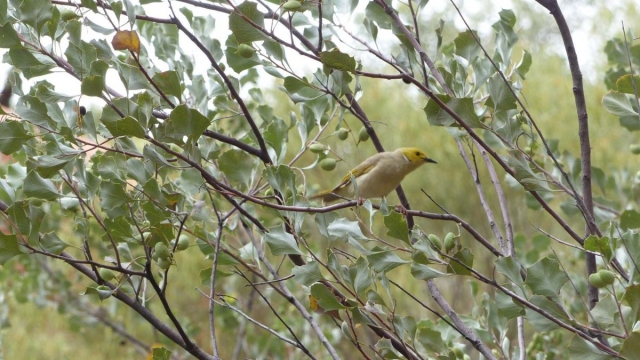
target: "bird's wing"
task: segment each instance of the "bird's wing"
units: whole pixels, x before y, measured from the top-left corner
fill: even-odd
[[[366,160],[354,168],[342,178],[339,184],[334,189],[334,191],[344,187],[351,183],[351,177],[356,178],[365,174],[369,172],[374,168],[375,164],[375,160],[373,157]]]

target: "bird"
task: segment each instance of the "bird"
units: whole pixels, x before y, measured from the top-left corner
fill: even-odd
[[[429,163],[438,164],[435,160],[427,157],[424,152],[417,148],[410,147],[406,148],[399,148],[394,151],[378,153],[366,159],[360,164],[354,168],[343,177],[338,185],[332,189],[322,191],[310,197],[312,199],[321,199],[324,203],[328,203],[341,199],[354,197],[357,190],[357,195],[360,199],[381,198],[386,196],[400,184],[404,177],[424,164]],[[352,176],[356,181],[355,191],[352,185]]]

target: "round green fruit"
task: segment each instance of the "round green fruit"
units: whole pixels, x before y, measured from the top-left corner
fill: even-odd
[[[331,171],[335,169],[336,167],[337,162],[335,159],[331,158],[326,158],[321,161],[320,162],[320,168],[326,171]]]
[[[447,252],[449,252],[455,247],[454,234],[450,232],[448,233],[447,233],[444,239],[444,244],[446,253]]]
[[[287,2],[283,5],[283,9],[287,11],[298,11],[302,6],[303,5],[299,2],[295,0],[292,0]]]
[[[636,154],[640,154],[640,144],[633,144],[629,146],[631,153]]]
[[[337,135],[340,140],[346,140],[348,137],[348,133],[349,133],[348,129],[344,128],[340,128],[337,132]]]
[[[318,154],[323,152],[325,149],[324,145],[318,143],[314,143],[309,146],[309,150],[313,153],[314,153]]]
[[[166,270],[170,267],[171,263],[171,261],[167,258],[159,258],[157,262],[158,267],[159,267],[164,270]]]
[[[598,273],[603,282],[607,285],[609,285],[613,284],[615,280],[615,276],[611,271],[607,270],[599,270]]]
[[[187,249],[190,245],[189,237],[185,235],[180,235],[179,240],[178,238],[177,249],[179,251],[183,251]]]
[[[434,234],[429,234],[428,237],[429,240],[433,246],[434,247],[438,250],[440,250],[442,247],[442,242],[438,236]]]
[[[326,114],[323,114],[320,120],[320,124],[321,126],[325,126],[329,121],[330,119],[329,115],[325,113]]]
[[[60,16],[61,20],[65,22],[75,19],[79,17],[74,11],[68,9],[64,9],[60,11]]]
[[[601,277],[599,273],[594,273],[589,276],[589,283],[593,286],[597,288],[602,288],[606,286],[608,286],[607,285]]]
[[[365,129],[364,127],[360,129],[359,134],[359,140],[360,142],[364,142],[368,140],[369,140],[370,137],[368,132],[366,128]]]
[[[99,270],[99,274],[102,279],[106,281],[110,281],[116,278],[116,275],[112,270],[104,268],[100,268]]]
[[[157,255],[159,259],[167,259],[170,255],[169,249],[168,248],[166,244],[162,242],[160,242],[156,244],[154,248]]]
[[[247,59],[253,57],[255,53],[255,49],[250,45],[246,44],[240,44],[237,49],[236,53],[242,57]]]

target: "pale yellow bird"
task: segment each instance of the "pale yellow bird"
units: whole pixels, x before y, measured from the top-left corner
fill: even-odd
[[[404,177],[421,166],[426,163],[437,163],[436,161],[427,157],[424,152],[416,148],[400,148],[390,152],[382,152],[369,157],[344,176],[336,187],[332,189],[323,191],[311,197],[311,199],[320,198],[326,203],[345,198],[352,198],[356,196],[356,191],[352,185],[351,181],[352,177],[356,180],[357,197],[364,199],[384,197],[399,186]]]

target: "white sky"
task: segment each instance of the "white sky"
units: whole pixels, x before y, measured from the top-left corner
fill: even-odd
[[[621,22],[625,20],[627,28],[634,23],[622,17],[630,15],[620,8],[626,2],[609,0],[608,7],[612,14],[605,20],[610,24],[607,35],[600,33],[595,38],[592,34],[595,21],[603,21],[603,14],[597,13],[599,7],[586,5],[576,1],[564,1],[560,3],[565,9],[565,15],[573,31],[574,40],[583,72],[586,78],[592,81],[601,81],[602,77],[596,70],[604,64],[605,59],[603,50],[605,42],[611,37],[621,32]],[[513,8],[513,1],[505,0],[481,1],[477,0],[455,1],[465,16],[471,19],[483,19],[475,22],[471,21],[471,26],[478,31],[482,39],[490,40],[494,37],[491,26],[498,18],[498,12],[500,8],[508,9]],[[69,86],[69,76],[60,73],[49,76],[48,80],[56,85],[57,91],[70,94],[79,93],[79,82],[73,79],[77,86]],[[435,14],[456,13],[449,0],[431,0],[422,13]],[[223,45],[229,33],[227,19],[224,14],[218,15],[213,12],[207,12],[216,18],[216,36]],[[360,22],[352,21],[358,18],[357,14],[362,12],[368,2],[362,1],[354,14],[339,14],[339,20],[346,25],[352,24],[351,28],[364,30]],[[143,6],[148,15],[167,18],[170,13],[167,4],[163,2]],[[564,56],[564,50],[559,35],[554,27],[549,36],[548,47],[544,50],[549,50]],[[320,66],[294,54],[289,63],[295,63],[308,74]],[[356,58],[364,63],[365,68],[375,72],[378,60],[368,60],[363,52],[355,52]],[[204,57],[195,55],[198,62],[197,72],[204,73],[209,66]],[[459,31],[464,31],[465,25],[457,14],[453,19],[453,26]],[[199,53],[187,38],[181,38],[180,43],[182,47],[192,48],[194,55]],[[123,94],[124,89],[115,76],[114,80],[107,84]],[[530,28],[531,24],[525,16],[519,16],[517,26]],[[394,37],[389,32],[380,30],[379,43],[384,44],[386,38]],[[0,78],[3,84],[9,65],[2,63]],[[91,19],[109,28],[108,23],[92,14]],[[83,39],[87,40],[93,31],[83,31]],[[336,42],[343,52],[351,52],[349,48]],[[541,9],[538,15],[548,17],[551,23],[551,16]],[[426,26],[431,32],[438,25],[435,21],[432,27]],[[173,2],[175,8],[185,4]],[[267,77],[268,84],[272,84],[271,77]],[[203,10],[194,10],[196,16]],[[514,54],[514,59],[519,59],[519,55]],[[432,32],[423,36],[433,36]],[[125,21],[125,17],[121,17],[121,21]],[[445,26],[452,27],[448,22]],[[349,38],[342,35],[341,39]],[[533,51],[534,62],[536,55]]]

